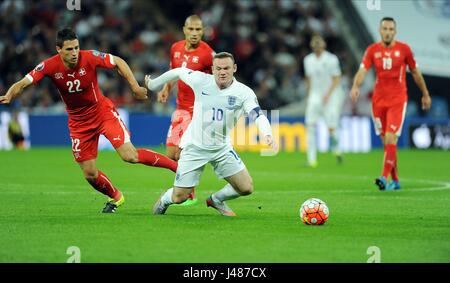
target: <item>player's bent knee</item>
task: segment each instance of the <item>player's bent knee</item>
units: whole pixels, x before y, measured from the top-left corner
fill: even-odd
[[[136,152],[132,152],[121,155],[122,160],[129,163],[138,163],[139,161],[137,150]]]
[[[384,138],[385,145],[386,144],[396,144],[398,139],[396,135],[392,133],[387,133]]]
[[[98,173],[97,169],[86,169],[82,171],[86,180],[91,183],[96,181],[98,177]]]
[[[240,195],[242,195],[243,196],[252,194],[254,189],[253,186],[253,182],[251,181],[247,183],[239,188]]]

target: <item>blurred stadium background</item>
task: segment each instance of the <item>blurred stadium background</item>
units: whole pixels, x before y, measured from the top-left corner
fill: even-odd
[[[379,41],[378,22],[382,16],[393,16],[398,22],[398,39],[408,42],[412,47],[433,99],[433,108],[425,114],[420,108],[420,92],[408,73],[407,78],[409,101],[406,120],[399,146],[426,148],[434,147],[446,149],[450,148],[450,123],[448,119],[450,74],[450,34],[447,28],[450,22],[450,0],[406,1],[349,0],[341,1],[252,0],[230,1],[150,1],[132,0],[79,1],[81,10],[69,10],[65,4],[78,2],[47,0],[42,1],[4,0],[0,2],[0,93],[4,94],[10,85],[30,71],[41,61],[55,54],[55,33],[60,27],[69,26],[74,27],[80,39],[81,49],[94,49],[124,57],[130,65],[137,79],[142,82],[145,74],[158,74],[167,70],[169,65],[169,50],[172,43],[183,38],[182,27],[186,16],[196,13],[202,18],[205,28],[204,40],[216,51],[230,51],[235,54],[239,69],[237,78],[254,89],[264,110],[280,110],[282,149],[289,151],[305,151],[305,131],[302,131],[306,100],[302,59],[309,51],[309,40],[312,34],[319,33],[325,37],[329,50],[339,57],[343,74],[342,85],[347,93],[366,47],[373,41]],[[63,104],[56,89],[49,80],[45,80],[36,87],[29,88],[10,106],[0,106],[0,149],[12,148],[7,131],[11,112],[20,111],[19,118],[26,141],[25,146],[69,145],[70,141],[66,127],[67,119]],[[135,101],[125,81],[112,72],[99,71],[99,82],[104,94],[117,105],[131,130],[135,145],[163,145],[172,112],[175,107],[175,94],[167,104],[156,103],[155,94],[146,102]],[[370,124],[370,100],[374,77],[373,70],[363,86],[363,98],[354,106],[348,98],[344,104],[341,137],[343,151],[364,152],[381,146]],[[327,138],[323,138],[319,150],[327,150]],[[100,147],[108,147],[107,141],[102,140]],[[323,126],[321,135],[327,134]]]

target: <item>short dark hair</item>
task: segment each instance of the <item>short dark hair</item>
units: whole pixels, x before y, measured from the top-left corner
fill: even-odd
[[[390,17],[383,17],[380,22],[380,26],[382,22],[385,21],[390,21],[394,22],[394,23],[396,27],[396,20],[395,22],[394,18]]]
[[[216,54],[215,54],[213,58],[213,60],[216,59],[231,58],[233,62],[233,64],[235,64],[235,60],[233,55],[231,53],[227,52],[221,52]]]
[[[69,27],[65,27],[67,28],[62,29],[57,32],[56,41],[56,46],[62,48],[64,44],[64,41],[78,39],[76,33]]]

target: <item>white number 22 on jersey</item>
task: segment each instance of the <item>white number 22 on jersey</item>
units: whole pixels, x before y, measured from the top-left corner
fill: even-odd
[[[392,59],[390,58],[382,58],[383,60],[383,69],[386,70],[390,70],[392,67]]]
[[[79,88],[80,86],[80,80],[74,80],[73,82],[71,81],[67,81],[66,86],[67,84],[69,93],[80,92],[83,90]],[[74,87],[75,85],[75,89],[73,89]]]

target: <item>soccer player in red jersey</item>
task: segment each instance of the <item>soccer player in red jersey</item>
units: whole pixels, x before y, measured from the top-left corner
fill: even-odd
[[[123,194],[116,188],[105,174],[96,168],[99,134],[103,135],[109,140],[123,160],[130,163],[139,163],[151,166],[167,168],[175,172],[178,163],[165,156],[147,149],[136,149],[130,141],[130,133],[122,121],[112,102],[101,93],[97,80],[97,68],[115,69],[128,81],[136,99],[147,99],[147,89],[139,85],[128,65],[122,58],[93,50],[80,50],[77,35],[69,27],[58,31],[56,41],[56,49],[58,54],[38,64],[35,69],[28,73],[24,78],[12,85],[4,96],[0,96],[0,104],[9,103],[27,87],[38,82],[46,76],[50,78],[59,91],[62,99],[65,103],[69,119],[68,123],[74,159],[80,166],[85,178],[97,191],[108,196],[109,198],[102,212],[107,213],[113,213],[124,201]]]
[[[379,30],[382,40],[369,46],[366,50],[360,68],[355,76],[350,95],[353,102],[356,102],[360,94],[359,89],[368,70],[373,65],[375,69],[377,78],[375,83],[372,100],[373,121],[375,126],[376,133],[381,136],[382,141],[384,145],[384,158],[382,175],[374,180],[380,190],[393,190],[400,189],[400,185],[398,175],[397,152],[397,141],[400,136],[405,115],[407,102],[406,73],[406,67],[407,65],[416,84],[422,92],[422,100],[421,98],[422,109],[427,110],[431,107],[431,99],[424,79],[416,63],[410,47],[405,43],[394,39],[396,32],[396,23],[394,19],[390,17],[386,17],[381,20]],[[388,184],[387,180],[390,174],[392,181]]]
[[[192,15],[186,18],[183,32],[185,36],[185,40],[178,41],[172,45],[170,52],[170,68],[186,67],[192,70],[205,72],[210,74],[212,70],[212,60],[215,53],[211,47],[206,42],[202,41],[204,30],[202,22],[199,16]],[[174,160],[179,160],[180,150],[178,146],[181,138],[187,127],[191,121],[192,117],[194,101],[194,95],[192,89],[179,79],[178,84],[177,106],[175,111],[172,116],[171,125],[168,131],[166,142],[166,155]],[[165,103],[171,90],[176,82],[172,82],[164,85],[162,90],[158,94],[158,101]],[[187,200],[181,205],[191,205],[197,202],[194,191],[194,189]]]

